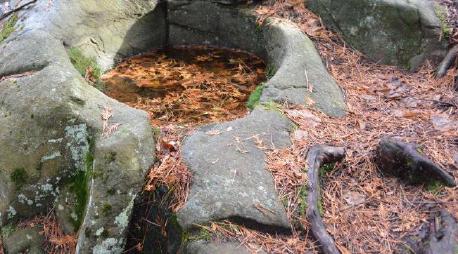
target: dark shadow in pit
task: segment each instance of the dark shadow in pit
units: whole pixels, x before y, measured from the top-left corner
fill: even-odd
[[[166,10],[166,2],[161,2],[156,6],[155,10],[140,18],[128,31],[120,48],[114,58],[114,62],[118,64],[122,59],[158,48],[164,48],[167,44],[168,30]]]
[[[176,221],[176,216],[169,207],[172,201],[172,192],[166,186],[162,186],[151,192],[143,192],[138,195],[135,201],[132,216],[128,228],[127,242],[123,253],[134,254],[144,253],[145,254],[155,254],[180,253],[185,235]]]

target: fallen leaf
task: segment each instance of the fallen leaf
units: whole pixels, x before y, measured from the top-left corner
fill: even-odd
[[[206,134],[211,136],[220,135],[222,132],[219,130],[214,129],[216,130],[211,130],[206,132]]]
[[[308,110],[304,109],[299,110],[295,109],[290,109],[292,110],[286,110],[285,113],[297,124],[302,128],[315,128],[321,124],[321,120],[320,118],[316,116]]]
[[[439,115],[435,115],[431,116],[431,121],[435,129],[442,132],[458,129],[458,122],[456,121],[451,120],[447,114],[441,114]]]
[[[346,192],[343,196],[343,198],[349,206],[355,206],[364,203],[366,199],[365,195],[362,194],[358,192],[352,191],[348,192]]]

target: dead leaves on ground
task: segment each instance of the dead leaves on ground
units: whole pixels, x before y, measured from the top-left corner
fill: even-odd
[[[182,160],[181,155],[181,139],[189,130],[173,125],[170,125],[161,127],[161,132],[156,145],[156,150],[157,162],[151,169],[147,177],[147,182],[144,189],[149,192],[154,191],[161,186],[167,186],[172,192],[173,197],[171,201],[171,205],[170,209],[174,212],[178,211],[186,202],[191,182],[191,174]]]

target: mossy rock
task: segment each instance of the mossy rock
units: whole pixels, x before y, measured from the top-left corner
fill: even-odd
[[[18,20],[19,19],[17,14],[13,14],[3,25],[3,26],[0,30],[0,43],[7,39],[16,29],[15,30],[15,26]]]
[[[436,55],[438,51],[444,50],[445,44],[440,42],[443,26],[432,3],[420,0],[411,1],[407,0],[367,0],[307,0],[308,6],[311,10],[320,15],[326,25],[341,34],[346,42],[374,61],[386,64],[397,65],[409,69],[416,69],[425,60]]]

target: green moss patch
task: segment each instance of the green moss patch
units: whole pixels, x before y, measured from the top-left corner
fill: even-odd
[[[251,93],[247,102],[246,105],[250,110],[252,110],[256,107],[255,106],[259,104],[259,101],[261,97],[263,89],[264,89],[264,84],[260,84],[262,85],[258,85],[255,90]]]
[[[201,229],[189,236],[187,240],[194,241],[202,240],[209,241],[212,239],[212,233],[208,230],[207,229],[202,227]]]
[[[11,234],[15,232],[16,228],[13,224],[9,223],[9,224],[2,226],[0,230],[1,232],[1,237],[6,238],[8,238]]]
[[[328,163],[330,164],[325,164],[320,167],[319,174],[320,172],[320,177],[323,177],[334,169],[335,165],[335,163]]]
[[[443,188],[443,184],[441,182],[434,180],[427,183],[426,188],[426,190],[435,195],[439,194]]]
[[[306,185],[305,185],[301,187],[299,191],[299,213],[301,216],[305,216],[306,215],[307,205],[308,194],[307,187]]]
[[[28,176],[28,175],[25,169],[23,168],[16,168],[18,169],[14,169],[12,173],[11,171],[10,177],[11,181],[15,184],[16,189],[21,189],[23,185],[27,182]]]
[[[453,29],[449,25],[447,19],[447,10],[441,5],[437,3],[435,3],[434,8],[436,16],[439,18],[441,27],[441,30],[443,37],[448,38],[451,34]]]
[[[110,211],[111,213],[112,207],[109,203],[105,203],[102,208],[102,215],[105,216],[109,215]]]
[[[15,30],[15,26],[18,20],[18,18],[17,14],[13,14],[4,24],[1,30],[0,31],[0,43],[2,42],[10,36]]]
[[[85,161],[85,165],[86,169],[84,170],[79,170],[76,175],[75,175],[69,179],[70,184],[69,185],[70,191],[74,193],[76,197],[76,203],[75,207],[76,219],[72,219],[73,227],[78,228],[81,226],[84,216],[87,204],[89,197],[89,182],[92,176],[93,166],[92,168],[93,161],[93,157],[90,151],[86,157]]]
[[[95,59],[93,58],[86,57],[78,48],[73,47],[68,50],[68,54],[70,58],[71,63],[73,64],[76,70],[80,73],[82,77],[84,77],[88,68],[92,68],[93,72],[94,78],[99,79],[102,73],[101,69],[98,65]]]
[[[266,68],[266,77],[268,80],[272,78],[275,74],[276,72],[276,68],[271,65],[268,65]]]
[[[92,70],[92,76],[95,81],[93,82],[93,86],[102,92],[106,89],[105,85],[101,80],[102,70],[100,66],[96,62],[95,58],[90,58],[85,56],[78,48],[73,47],[68,50],[68,54],[71,62],[75,68],[81,75],[81,76],[85,78],[87,70]]]

